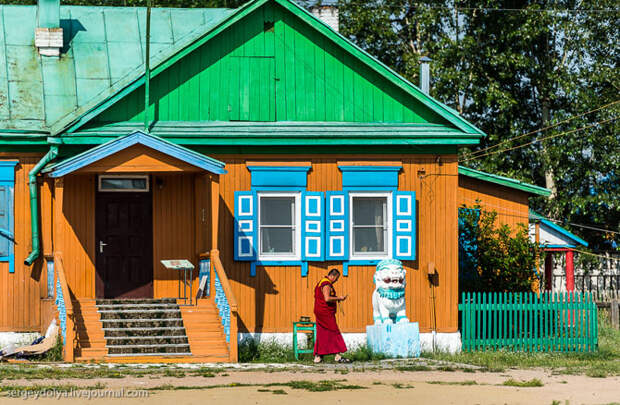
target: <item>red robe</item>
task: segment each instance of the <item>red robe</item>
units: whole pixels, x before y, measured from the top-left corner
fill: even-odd
[[[315,288],[315,296],[314,313],[316,317],[316,324],[317,332],[314,350],[314,355],[324,355],[342,353],[347,351],[346,345],[337,325],[335,316],[337,308],[337,302],[326,302],[324,296],[322,289],[325,285],[330,285],[330,296],[335,297],[336,294],[332,284],[328,278],[322,278]]]

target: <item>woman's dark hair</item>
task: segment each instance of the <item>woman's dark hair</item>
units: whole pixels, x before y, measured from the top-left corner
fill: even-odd
[[[340,271],[335,268],[334,268],[330,270],[328,274],[330,276],[340,276]]]

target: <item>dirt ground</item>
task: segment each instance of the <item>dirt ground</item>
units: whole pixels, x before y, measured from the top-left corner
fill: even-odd
[[[48,404],[108,404],[112,403],[161,405],[166,404],[184,405],[189,404],[266,404],[273,405],[303,403],[326,403],[363,405],[367,404],[400,403],[433,404],[601,404],[620,403],[620,377],[597,378],[569,375],[553,375],[544,370],[510,370],[500,373],[452,371],[400,371],[390,370],[350,371],[339,369],[307,369],[276,371],[244,371],[226,370],[213,377],[188,376],[178,377],[157,376],[157,378],[128,376],[121,378],[45,380],[13,380],[4,382],[0,404],[25,403]],[[337,380],[339,385],[357,385],[356,389],[343,389],[321,392],[314,392],[289,386],[292,381],[316,381]],[[98,383],[100,388],[81,391],[73,388],[68,392],[55,392],[49,388],[41,393],[30,391],[26,399],[25,392],[11,392],[11,386],[67,386],[92,387]],[[545,385],[541,387],[515,387],[501,385],[510,378],[521,381],[538,379]],[[268,386],[274,383],[290,384],[285,386]],[[251,386],[234,386],[238,384],[251,384]]]

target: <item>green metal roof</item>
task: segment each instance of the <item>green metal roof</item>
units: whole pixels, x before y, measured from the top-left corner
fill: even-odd
[[[0,9],[0,129],[47,130],[71,121],[97,104],[100,99],[108,98],[126,86],[129,80],[144,72],[145,8],[109,7],[60,6],[61,25],[64,30],[65,50],[60,58],[41,58],[33,44],[36,21],[36,6],[12,6],[2,5]],[[233,13],[233,9],[186,9],[154,8],[151,17],[151,65],[159,63],[193,42],[211,28],[224,20]]]
[[[279,145],[340,145],[359,144],[365,145],[382,144],[390,144],[413,145],[478,143],[479,136],[473,135],[468,139],[461,131],[451,127],[435,124],[364,123],[342,122],[289,122],[285,121],[267,122],[247,122],[229,121],[175,122],[156,121],[150,129],[151,133],[179,144],[194,145],[260,145],[264,144]],[[142,128],[143,124],[135,122],[126,122],[85,129],[62,136],[64,144],[92,144],[106,141]]]
[[[33,44],[36,6],[0,6],[0,19],[6,35],[0,34],[0,131],[11,129],[34,131],[48,131],[53,134],[76,131],[93,117],[144,82],[144,66],[145,8],[61,6],[61,24],[65,31],[65,51],[60,59],[39,57]],[[457,129],[452,134],[447,126],[443,141],[440,135],[425,140],[421,137],[409,139],[396,133],[391,139],[399,139],[395,144],[431,144],[436,143],[475,144],[485,134],[448,107],[422,92],[418,88],[290,0],[253,0],[236,9],[153,9],[151,65],[153,77],[253,11],[271,1],[280,5],[307,23],[314,29],[440,115]],[[5,133],[0,135],[0,142],[28,140],[42,141],[41,136],[29,138],[30,134]],[[8,20],[14,29],[7,31]],[[3,73],[2,66],[9,66]],[[2,102],[3,95],[8,102]]]
[[[480,180],[502,185],[511,188],[537,195],[548,196],[552,193],[550,190],[545,188],[530,184],[514,179],[484,172],[461,166],[458,169],[459,175],[462,175]]]

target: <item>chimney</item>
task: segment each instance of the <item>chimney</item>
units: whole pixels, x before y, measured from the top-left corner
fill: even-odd
[[[428,95],[430,86],[430,62],[433,60],[426,56],[424,56],[419,59],[420,65],[420,78],[419,76],[420,84],[420,88],[423,93]]]
[[[337,5],[337,0],[318,0],[314,5],[310,7],[310,10],[313,15],[331,27],[334,31],[339,32],[339,11]]]
[[[37,25],[35,29],[35,45],[38,49],[40,55],[47,56],[60,56],[60,51],[63,46],[63,31],[60,25],[60,0],[38,0],[37,11]]]

